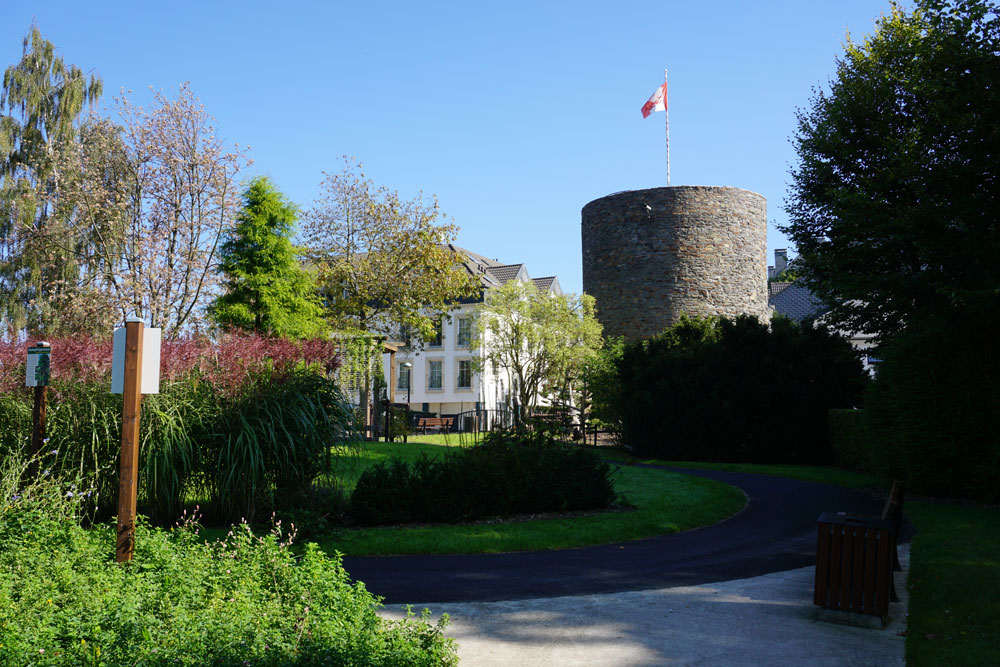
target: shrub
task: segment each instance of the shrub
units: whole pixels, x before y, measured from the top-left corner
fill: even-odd
[[[411,466],[398,459],[370,467],[361,474],[351,499],[350,516],[354,522],[363,525],[380,525],[413,522],[455,522],[541,512],[610,508],[616,499],[609,466],[591,450],[560,444],[538,435],[490,434],[479,446],[459,449],[437,458],[422,457]]]
[[[734,319],[684,319],[657,337],[628,344],[618,364],[621,390],[616,403],[622,421],[624,442],[640,455],[676,460],[699,460],[745,462],[824,463],[832,459],[827,430],[828,409],[858,406],[869,379],[849,341],[821,327],[777,317],[768,326],[747,315]]]
[[[1000,328],[994,312],[976,312],[963,318],[957,312],[951,320],[912,321],[907,330],[879,349],[883,359],[865,410],[867,427],[871,437],[871,455],[878,471],[901,479],[908,489],[918,493],[950,497],[967,497],[987,502],[1000,501],[1000,360],[995,353]]]
[[[863,410],[849,409],[831,409],[829,413],[830,442],[834,457],[834,462],[839,466],[855,470],[864,471],[872,470],[872,461],[870,443],[866,430]]]
[[[127,567],[114,563],[114,525],[103,524],[87,530],[80,527],[81,501],[69,482],[48,477],[26,487],[16,486],[20,471],[8,464],[0,472],[0,665],[146,664],[219,665],[456,665],[455,643],[441,634],[447,619],[432,626],[425,617],[398,622],[386,622],[377,616],[378,601],[359,583],[352,583],[337,557],[328,557],[309,544],[299,558],[290,549],[292,539],[278,524],[269,535],[256,536],[245,523],[235,527],[225,539],[211,544],[198,540],[196,524],[190,519],[169,530],[151,528],[141,520],[137,528],[135,559]]]
[[[328,341],[292,341],[230,334],[216,344],[197,338],[163,342],[160,394],[144,396],[140,424],[140,509],[162,523],[176,517],[185,501],[194,494],[210,501],[213,511],[228,519],[251,518],[260,513],[307,500],[330,467],[346,460],[330,457],[330,445],[350,439],[349,406],[327,373],[338,365],[338,349]],[[95,519],[102,520],[116,513],[121,431],[121,397],[109,393],[111,344],[82,338],[52,341],[52,378],[47,419],[47,439],[40,466],[53,472],[82,471],[95,489],[92,508]],[[0,380],[9,391],[0,401],[0,455],[23,451],[30,436],[30,392],[23,389],[24,345],[0,344]],[[327,497],[338,490],[326,489]]]

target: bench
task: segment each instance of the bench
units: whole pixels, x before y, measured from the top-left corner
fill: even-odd
[[[436,429],[440,431],[444,431],[451,430],[454,421],[454,417],[440,417],[434,418],[422,417],[417,420],[417,428],[422,430],[422,434],[427,434],[427,429]]]
[[[814,600],[814,604],[829,609],[885,616],[890,601],[897,602],[898,598],[892,573],[901,569],[898,557],[898,547],[902,526],[902,485],[894,480],[881,514],[873,516],[845,512],[825,513],[820,515]]]
[[[894,527],[893,564],[894,571],[901,571],[902,569],[898,555],[898,543],[902,528],[903,510],[903,496],[902,485],[898,480],[894,480],[880,518],[887,521],[891,521]],[[895,602],[895,592],[893,589],[893,596]]]

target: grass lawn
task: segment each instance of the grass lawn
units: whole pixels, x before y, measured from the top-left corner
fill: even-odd
[[[667,461],[655,459],[635,459],[622,450],[615,448],[598,448],[602,457],[610,461],[624,461],[658,465],[761,474],[797,479],[812,482],[837,485],[855,489],[883,487],[888,487],[891,482],[872,474],[848,470],[831,466],[821,466],[778,464],[724,463],[679,461]]]
[[[380,555],[446,553],[484,553],[567,548],[636,539],[685,530],[717,522],[739,511],[745,505],[745,497],[738,489],[713,481],[651,469],[620,467],[613,474],[616,489],[635,510],[568,517],[531,519],[518,521],[454,525],[446,524],[348,529],[338,529],[330,534],[316,537],[315,541],[327,552],[337,551],[350,555]],[[443,441],[444,436],[418,436],[407,443],[367,443],[359,456],[363,467],[396,456],[412,461],[421,455],[436,456],[446,454],[446,444],[430,444]],[[453,435],[448,437],[456,447],[458,440]]]
[[[908,502],[904,509],[919,530],[911,545],[909,581],[909,613],[906,652],[907,664],[919,666],[999,664],[1000,656],[1000,518],[1000,509],[927,502]]]

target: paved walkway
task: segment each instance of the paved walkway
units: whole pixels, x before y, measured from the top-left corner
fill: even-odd
[[[718,524],[687,532],[631,542],[569,550],[488,555],[344,558],[345,569],[386,601],[385,617],[400,618],[401,603],[448,613],[453,621],[447,634],[458,641],[462,666],[515,665],[519,667],[580,665],[903,665],[906,607],[905,580],[909,549],[900,548],[904,572],[896,575],[902,602],[891,604],[887,628],[847,626],[840,621],[868,619],[826,612],[812,605],[817,517],[830,510],[878,514],[882,503],[866,494],[837,487],[753,474],[674,469],[719,480],[741,488],[749,499],[744,511]]]
[[[904,666],[906,614],[905,574],[908,569],[908,546],[902,545],[899,552],[905,572],[895,574],[901,602],[890,604],[889,625],[883,629],[830,622],[812,602],[814,567],[713,584],[621,593],[493,602],[418,604],[416,610],[428,607],[437,612],[446,611],[452,619],[446,634],[457,640],[461,667],[523,667],[703,665],[820,666],[858,665],[886,667]],[[403,613],[390,607],[382,615],[399,619]]]
[[[495,601],[657,589],[747,578],[769,573],[787,571],[815,564],[817,517],[826,510],[879,514],[883,503],[868,494],[839,487],[764,475],[675,469],[722,481],[742,489],[748,496],[747,506],[738,514],[718,524],[686,532],[602,546],[552,551],[442,556],[344,557],[344,568],[371,591],[385,598],[386,603]]]

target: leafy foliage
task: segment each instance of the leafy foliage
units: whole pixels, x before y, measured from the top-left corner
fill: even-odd
[[[414,522],[455,522],[539,512],[608,508],[616,498],[609,465],[588,449],[563,445],[538,435],[493,433],[478,446],[458,450],[438,458],[422,457],[411,466],[398,458],[374,465],[363,472],[351,497],[351,518],[360,525],[379,525]]]
[[[519,423],[524,423],[536,404],[543,389],[555,392],[570,386],[580,379],[584,365],[602,345],[601,326],[594,314],[594,299],[590,296],[541,293],[533,283],[512,280],[501,286],[490,290],[474,316],[474,326],[479,335],[471,337],[473,348],[482,350],[476,358],[480,371],[489,368],[507,373],[507,387],[512,387],[512,399],[517,401]]]
[[[453,641],[442,636],[448,618],[432,626],[425,617],[393,623],[377,617],[378,601],[359,583],[352,582],[336,557],[328,557],[309,544],[299,558],[290,549],[294,535],[277,523],[270,534],[258,536],[244,523],[234,527],[226,538],[209,544],[199,539],[196,518],[188,517],[170,530],[152,528],[139,520],[134,561],[126,568],[113,562],[114,524],[81,529],[82,487],[49,477],[26,487],[16,484],[22,473],[7,458],[0,475],[0,660],[3,664],[64,665],[178,664],[187,665],[453,665],[458,662]]]
[[[0,321],[16,332],[28,326],[33,331],[58,329],[62,325],[59,306],[72,296],[75,274],[81,270],[76,255],[84,241],[73,229],[71,210],[62,197],[61,184],[66,177],[59,158],[75,140],[79,118],[86,104],[93,105],[102,93],[102,80],[92,73],[88,78],[77,65],[67,65],[33,23],[24,41],[21,62],[6,68],[0,93]]]
[[[619,367],[621,393],[617,398],[617,412],[621,415],[624,443],[640,455],[670,460],[807,463],[828,462],[832,456],[828,442],[827,413],[830,408],[853,406],[860,403],[869,378],[848,341],[824,328],[794,322],[785,318],[774,318],[770,327],[747,315],[730,320],[724,318],[684,319],[658,336],[626,345]]]
[[[453,224],[436,224],[441,215],[436,200],[426,204],[421,195],[410,201],[403,200],[398,193],[383,186],[376,187],[365,175],[361,164],[345,156],[345,167],[339,174],[327,174],[321,185],[322,196],[307,214],[304,232],[307,255],[317,268],[333,325],[336,329],[389,334],[391,326],[405,325],[426,336],[430,335],[436,314],[447,310],[449,304],[473,294],[479,284],[459,263],[449,245],[458,231]]]
[[[875,33],[859,43],[849,39],[828,93],[816,92],[808,109],[801,111],[794,143],[799,157],[786,207],[790,222],[784,230],[798,247],[800,270],[810,289],[834,307],[828,319],[841,329],[891,336],[921,317],[946,317],[955,310],[982,312],[998,309],[997,289],[1000,284],[1000,238],[995,213],[1000,203],[998,139],[1000,129],[1000,21],[995,4],[986,0],[919,0],[911,14],[896,6],[878,22]]]
[[[322,334],[327,328],[314,279],[301,268],[296,257],[296,250],[290,240],[297,214],[294,205],[286,201],[266,177],[258,177],[252,181],[243,194],[244,206],[237,218],[235,228],[227,234],[221,248],[218,270],[226,276],[225,291],[214,303],[210,311],[213,320],[227,329],[233,328],[283,337],[308,338]]]
[[[948,497],[968,497],[991,503],[1000,500],[1000,375],[1000,360],[987,350],[994,350],[1000,329],[995,314],[985,314],[965,319],[956,318],[935,324],[924,322],[918,332],[899,334],[891,344],[880,348],[883,360],[865,410],[866,431],[871,447],[869,455],[877,470],[901,479],[908,489],[918,493]]]
[[[329,449],[335,442],[351,442],[350,407],[327,373],[337,366],[337,347],[327,340],[299,341],[230,335],[217,346],[199,338],[164,342],[161,352],[161,394],[144,396],[140,424],[140,508],[162,522],[176,517],[191,492],[209,500],[209,507],[223,517],[252,519],[259,511],[296,503],[308,505],[340,490],[316,488],[333,466],[350,464],[343,456],[333,457]],[[109,394],[110,345],[70,339],[53,341],[53,374],[47,419],[47,443],[39,466],[56,474],[78,471],[96,491],[91,503],[99,518],[112,515],[116,507],[121,431],[121,396]],[[23,382],[25,347],[5,343],[0,346],[0,369],[8,393],[0,402],[0,423],[12,426],[0,433],[0,457],[23,451],[30,436],[30,392],[16,386]]]
[[[619,367],[625,348],[624,338],[620,337],[606,339],[604,347],[585,364],[583,374],[583,385],[585,392],[585,400],[589,401],[588,420],[601,427],[610,430],[618,446],[624,445],[621,438],[622,424],[618,400],[621,394]]]

